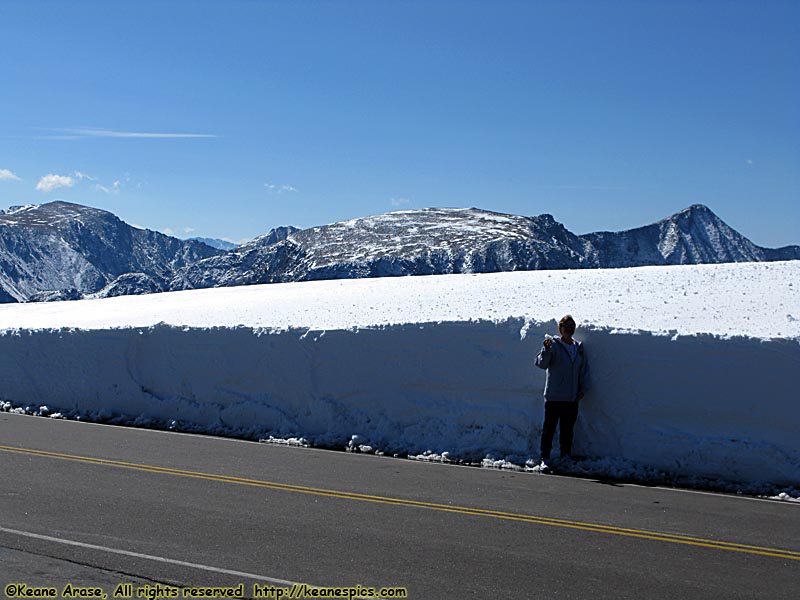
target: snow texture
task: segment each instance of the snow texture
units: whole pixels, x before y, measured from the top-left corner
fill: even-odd
[[[29,412],[238,436],[450,462],[464,461],[517,470],[535,462],[542,422],[544,373],[532,364],[545,334],[556,334],[556,319],[570,312],[580,324],[575,337],[585,342],[592,370],[592,389],[582,403],[574,450],[583,460],[561,466],[561,471],[647,480],[685,480],[735,482],[738,489],[795,497],[800,486],[800,415],[795,379],[800,360],[800,261],[781,262],[324,281],[212,289],[45,304],[0,305],[0,395],[6,407],[29,407]]]

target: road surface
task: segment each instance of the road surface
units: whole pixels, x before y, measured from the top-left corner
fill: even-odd
[[[66,585],[99,587],[108,597],[130,591],[154,598],[165,590],[215,586],[250,597],[285,597],[289,590],[310,594],[295,584],[322,586],[327,594],[346,593],[345,588],[405,588],[408,598],[452,599],[475,598],[664,598],[669,600],[696,598],[796,598],[800,587],[800,508],[799,504],[580,479],[432,464],[390,458],[269,445],[210,437],[117,427],[0,413],[0,580],[6,595],[55,588],[61,598]]]

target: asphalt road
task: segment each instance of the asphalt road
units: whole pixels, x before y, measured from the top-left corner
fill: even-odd
[[[380,457],[266,445],[225,439],[97,425],[0,413],[0,582],[8,597],[10,583],[57,588],[60,596],[66,584],[102,587],[110,599],[117,584],[131,582],[131,590],[153,594],[170,586],[235,586],[241,583],[247,598],[255,596],[254,584],[267,598],[288,592],[292,583],[326,586],[404,587],[410,598],[450,599],[477,598],[721,598],[796,598],[800,587],[800,508],[798,504],[561,477],[447,466]]]

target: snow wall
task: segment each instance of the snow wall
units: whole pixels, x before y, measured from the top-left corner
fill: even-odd
[[[161,323],[150,327],[95,330],[8,330],[0,335],[0,397],[16,405],[47,406],[53,411],[144,425],[178,421],[196,430],[254,438],[303,436],[315,445],[343,448],[356,433],[361,442],[387,453],[451,452],[451,456],[480,461],[486,455],[519,463],[537,455],[543,414],[544,372],[532,365],[544,334],[556,331],[555,323],[510,319],[501,322],[481,321],[427,323],[325,331],[178,327]],[[800,345],[795,341],[695,335],[685,337],[591,327],[578,329],[577,337],[585,342],[592,375],[592,388],[582,403],[574,449],[577,455],[627,461],[671,473],[736,482],[755,482],[800,487],[800,414],[795,373],[800,372]]]

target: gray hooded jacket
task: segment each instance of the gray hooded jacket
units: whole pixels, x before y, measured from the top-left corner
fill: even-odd
[[[536,358],[535,363],[537,367],[547,370],[544,394],[545,401],[577,401],[579,393],[586,393],[589,386],[589,371],[587,358],[582,343],[576,340],[572,340],[577,346],[577,353],[573,361],[567,348],[560,338],[554,338],[549,350],[543,346]]]

